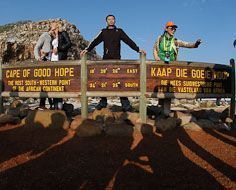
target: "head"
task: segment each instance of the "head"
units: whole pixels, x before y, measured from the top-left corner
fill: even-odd
[[[55,35],[56,31],[57,33],[59,29],[59,25],[58,22],[52,22],[50,25],[50,27],[49,31],[50,35]]]
[[[174,34],[175,32],[178,27],[179,26],[175,25],[172,21],[170,21],[166,23],[165,28],[165,32],[169,34],[170,36],[174,36]]]
[[[107,17],[106,15],[106,20],[108,28],[110,26],[114,26],[115,24],[115,16],[113,15],[108,15]]]

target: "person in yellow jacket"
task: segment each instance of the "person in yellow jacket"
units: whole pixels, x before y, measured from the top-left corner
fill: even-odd
[[[168,21],[165,26],[165,30],[163,34],[159,36],[158,37],[154,45],[153,52],[154,58],[156,61],[160,61],[160,60],[165,62],[168,63],[172,61],[176,61],[177,59],[179,47],[192,48],[198,48],[198,47],[201,43],[201,39],[199,39],[195,42],[187,42],[179,40],[174,37],[174,35],[178,26],[171,21]],[[170,111],[171,99],[169,98],[165,98],[167,99],[160,99],[158,104],[162,106],[162,112],[164,115],[168,115]]]
[[[157,61],[161,60],[167,62],[169,62],[177,60],[178,52],[179,47],[192,48],[196,48],[200,45],[201,41],[199,38],[195,43],[194,41],[194,43],[182,41],[175,38],[174,35],[178,27],[171,21],[170,21],[166,23],[165,28],[164,34],[159,36],[158,37],[154,45],[153,51],[154,59]]]

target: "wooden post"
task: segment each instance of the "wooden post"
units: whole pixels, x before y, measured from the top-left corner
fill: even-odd
[[[146,123],[147,112],[146,101],[146,95],[145,97],[146,91],[146,55],[144,53],[140,53],[140,93],[141,91],[140,100],[139,109],[139,113],[141,120],[142,123]]]
[[[2,70],[2,60],[0,57],[0,113],[3,113],[4,112],[3,105],[3,99],[2,95],[3,87],[3,83],[2,79],[3,81]]]
[[[232,76],[231,83],[231,92],[232,96],[231,96],[230,111],[230,118],[233,119],[234,119],[235,115],[235,61],[236,60],[232,59],[230,61],[231,68],[232,66],[231,73],[231,78]]]
[[[81,114],[82,118],[87,118],[88,114],[88,98],[86,94],[87,92],[87,66],[86,64],[87,56],[86,54],[82,57],[81,62]]]

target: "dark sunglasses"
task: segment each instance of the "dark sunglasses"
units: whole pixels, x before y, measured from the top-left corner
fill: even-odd
[[[176,27],[169,26],[171,27],[167,27],[169,28],[173,31],[176,31]]]

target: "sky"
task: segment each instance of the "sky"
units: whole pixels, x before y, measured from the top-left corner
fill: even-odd
[[[186,41],[193,42],[200,38],[202,42],[198,49],[190,49],[180,48],[178,60],[183,61],[210,62],[209,63],[229,64],[229,60],[232,58],[236,59],[236,48],[233,47],[233,42],[236,38],[236,0],[147,0],[143,1],[137,0],[73,0],[41,0],[37,1],[31,0],[0,0],[0,25],[23,20],[27,20],[38,21],[53,18],[60,18],[65,19],[76,25],[85,39],[91,41],[99,32],[102,28],[106,27],[105,17],[109,14],[116,15],[116,26],[123,29],[136,44],[147,52],[147,59],[153,59],[153,46],[158,36],[162,34],[164,30],[164,26],[167,21],[172,21],[179,26],[174,36],[178,39]],[[140,55],[123,43],[121,53],[122,59],[138,59]],[[96,49],[99,55],[103,55],[103,47],[101,43]]]

